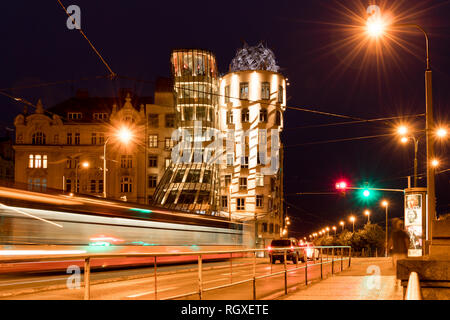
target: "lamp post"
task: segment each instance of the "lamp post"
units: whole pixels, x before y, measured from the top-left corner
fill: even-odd
[[[345,223],[344,221],[340,221],[340,225],[342,226],[342,233],[344,231]]]
[[[414,151],[415,149],[414,155],[415,153],[414,160],[414,185],[415,189],[417,187],[418,173],[418,151],[419,139],[412,135],[408,136],[405,136],[408,131],[409,130],[405,127],[401,127],[398,129],[398,133],[403,136],[401,140],[402,143],[407,143],[411,139],[414,143]]]
[[[80,164],[78,162],[75,169],[76,173],[75,186],[75,193],[79,193],[79,192],[78,188],[79,190],[78,177],[78,169],[80,166]],[[89,163],[85,161],[81,165],[83,168],[87,168],[89,167]]]
[[[371,214],[370,210],[365,210],[364,214],[368,217],[368,224],[370,224],[370,214]]]
[[[386,208],[386,227],[385,244],[385,257],[389,256],[388,255],[388,209],[389,205],[388,201],[384,200],[382,203],[382,206]]]
[[[396,24],[391,27],[406,28],[415,28],[422,32],[425,37],[426,53],[425,85],[426,111],[426,137],[427,159],[427,198],[428,218],[426,230],[429,230],[426,238],[431,246],[432,236],[432,221],[435,220],[435,208],[436,204],[435,189],[435,181],[434,170],[431,161],[435,155],[433,138],[432,133],[434,129],[433,104],[432,93],[432,72],[430,63],[429,46],[429,37],[425,30],[420,26],[416,24]],[[369,19],[367,26],[370,34],[375,37],[381,35],[384,31],[385,26],[380,17],[378,20]]]
[[[334,227],[333,225],[332,230],[334,230],[334,236],[336,236],[336,233],[337,229],[335,225]]]
[[[107,194],[107,185],[106,180],[107,176],[106,173],[107,169],[106,160],[106,147],[109,141],[110,137],[108,137],[105,141],[104,145],[103,156],[103,198],[105,198],[106,200]],[[133,135],[129,128],[123,127],[116,133],[117,138],[124,144],[126,144],[130,142],[133,136]]]
[[[355,231],[355,222],[356,218],[353,216],[351,216],[349,220],[350,220],[351,223],[352,221],[353,227],[353,234]]]

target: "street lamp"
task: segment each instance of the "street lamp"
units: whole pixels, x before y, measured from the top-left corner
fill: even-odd
[[[80,166],[80,165],[78,162],[75,168],[76,173],[75,186],[75,192],[78,193],[79,193],[78,174],[78,169]],[[85,168],[89,168],[89,162],[85,161],[81,163],[81,167],[87,169]]]
[[[370,214],[371,214],[370,210],[365,210],[364,213],[368,218],[368,224],[370,224]]]
[[[436,201],[435,192],[435,180],[434,171],[430,160],[434,158],[434,144],[432,134],[434,127],[433,111],[432,90],[432,72],[430,64],[429,45],[429,37],[425,30],[420,26],[416,24],[398,24],[391,26],[402,28],[414,28],[419,30],[425,35],[426,55],[425,86],[426,108],[426,135],[427,157],[427,196],[428,217],[427,226],[428,234],[426,238],[431,244],[432,238],[432,222],[435,218],[436,213],[435,212]],[[383,20],[380,17],[377,23],[376,20],[369,18],[368,23],[368,31],[373,37],[377,37],[384,32],[385,24],[379,22]]]
[[[353,234],[355,231],[355,224],[354,226],[356,218],[353,216],[352,215],[349,219],[351,223],[352,221],[353,227]]]
[[[116,133],[116,137],[124,144],[128,144],[131,140],[133,136],[132,132],[129,128],[125,127],[121,127]],[[103,160],[103,197],[106,198],[107,196],[107,192],[106,173],[107,169],[106,160],[106,147],[110,139],[110,137],[108,137],[105,141],[104,145]]]
[[[342,233],[344,230],[345,222],[344,221],[340,221],[340,225],[342,226]]]
[[[325,227],[327,228],[325,229],[327,233],[327,236],[329,236],[330,227],[329,229],[329,227]]]
[[[387,200],[383,200],[382,202],[382,206],[386,208],[386,227],[385,244],[385,257],[387,257],[388,253],[388,212],[389,202]]]
[[[334,234],[336,237],[336,233],[337,229],[335,225],[334,227],[333,225],[332,230],[334,230]]]
[[[407,136],[407,135],[409,131],[407,127],[403,126],[400,126],[397,131],[400,136],[402,136],[401,141],[401,142],[405,144],[411,139],[414,143],[415,156],[414,157],[414,186],[416,189],[417,185],[417,181],[418,177],[417,178],[418,170],[418,151],[419,139],[412,135]]]

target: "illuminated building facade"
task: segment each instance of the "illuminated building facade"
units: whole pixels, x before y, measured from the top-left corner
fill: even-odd
[[[213,150],[208,150],[214,130],[218,131],[218,99],[219,79],[215,56],[211,52],[197,49],[182,49],[172,51],[171,61],[176,103],[175,104],[180,142],[177,150],[173,153],[175,157],[155,192],[155,203],[170,208],[186,210],[203,214],[217,214],[219,202],[219,165],[213,161]]]
[[[245,47],[239,50],[230,67],[230,72],[222,78],[220,88],[220,126],[224,135],[234,134],[235,144],[231,147],[227,146],[226,163],[221,166],[221,215],[231,214],[233,218],[256,221],[255,236],[257,240],[257,246],[267,246],[272,239],[283,236],[283,214],[282,153],[282,147],[279,136],[283,128],[283,116],[286,106],[286,79],[278,71],[273,53],[262,45],[254,47]],[[267,148],[263,146],[266,140]]]
[[[14,146],[15,152],[15,181],[20,184],[26,184],[30,190],[44,191],[48,188],[61,190],[67,193],[76,193],[102,197],[104,181],[103,168],[103,158],[104,146],[107,140],[106,155],[106,168],[107,198],[140,203],[148,203],[153,201],[153,194],[168,165],[172,146],[170,139],[175,126],[172,85],[161,85],[158,80],[154,102],[152,97],[138,97],[130,90],[122,88],[117,97],[90,97],[86,90],[79,90],[76,96],[45,110],[40,100],[34,113],[25,112],[15,117],[16,137]],[[114,138],[115,132],[123,126],[130,128],[134,137],[130,143],[124,144]]]

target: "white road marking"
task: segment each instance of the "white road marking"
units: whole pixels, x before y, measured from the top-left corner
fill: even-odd
[[[148,291],[150,292],[146,292],[138,294],[127,296],[127,298],[134,298],[146,295],[153,294],[154,294],[155,291]],[[176,287],[171,287],[169,288],[168,288],[157,290],[158,293],[172,290],[178,288]]]

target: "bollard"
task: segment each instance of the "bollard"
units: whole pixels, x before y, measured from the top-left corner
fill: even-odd
[[[234,283],[233,282],[232,279],[232,271],[233,273],[232,268],[232,253],[230,253],[230,284]]]
[[[341,266],[341,273],[343,270],[343,248],[342,247],[340,251],[341,253],[341,257],[340,255],[341,264],[340,262]]]
[[[84,300],[90,300],[90,259],[88,256],[86,259],[85,257],[84,270],[84,285],[85,287]]]
[[[285,293],[287,296],[287,259],[286,248],[284,251],[284,268],[285,280],[284,278],[285,286]]]
[[[199,295],[199,299],[202,300],[202,295],[203,291],[202,286],[202,257],[200,254],[198,257],[198,277]]]
[[[308,259],[306,250],[304,254],[305,260],[305,284],[307,287],[308,283]]]
[[[253,272],[253,300],[256,300],[256,257],[257,253],[255,250],[254,255]]]
[[[332,276],[334,273],[334,246],[332,249]]]
[[[154,260],[154,292],[155,300],[157,300],[157,258],[155,255]]]
[[[323,254],[323,250],[321,247],[320,252],[320,268],[321,276],[321,280],[323,280],[323,257],[322,252]]]
[[[350,269],[351,265],[351,260],[352,250],[350,246],[349,251],[349,261],[348,266]]]

